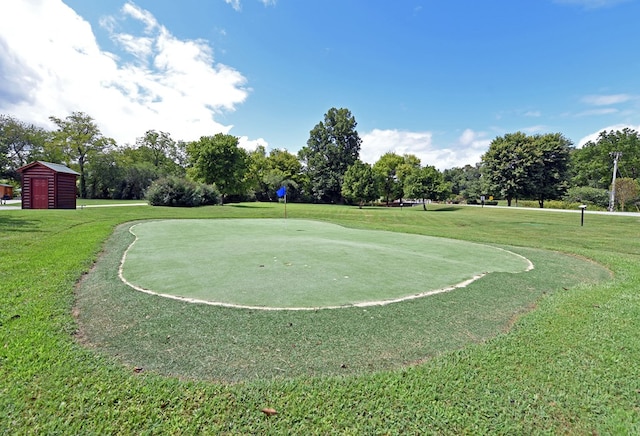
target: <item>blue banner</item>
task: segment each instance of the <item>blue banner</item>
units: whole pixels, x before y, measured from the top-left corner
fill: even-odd
[[[286,188],[287,187],[283,186],[276,192],[279,198],[281,198],[285,196],[286,194]]]

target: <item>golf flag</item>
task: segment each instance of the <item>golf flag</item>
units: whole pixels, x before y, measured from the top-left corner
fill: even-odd
[[[285,196],[286,194],[286,188],[287,187],[283,186],[276,192],[279,198],[281,198]]]

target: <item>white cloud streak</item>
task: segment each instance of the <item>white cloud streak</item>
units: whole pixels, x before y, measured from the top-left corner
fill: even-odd
[[[603,128],[599,129],[599,130],[588,135],[584,137],[579,140],[576,146],[578,148],[582,148],[588,141],[596,142],[598,138],[600,133],[604,131],[617,131],[617,130],[621,131],[626,128],[628,128],[640,132],[640,125],[622,124],[616,124]]]
[[[239,12],[242,10],[241,0],[224,0],[225,2],[226,3],[230,5],[233,9]],[[277,0],[258,0],[266,7],[271,6],[275,6],[277,2]]]
[[[623,3],[630,0],[555,0],[556,3],[572,5],[580,6],[586,9],[597,9],[607,7],[612,7],[618,4]]]
[[[626,94],[613,94],[609,95],[589,95],[582,98],[582,101],[587,104],[597,106],[605,106],[617,104],[624,103],[633,99],[633,96]]]
[[[91,25],[60,0],[0,2],[0,113],[10,114],[24,121],[50,127],[48,116],[64,117],[75,111],[82,111],[93,117],[105,135],[112,137],[121,144],[132,143],[148,129],[169,131],[174,139],[191,140],[221,132],[228,133],[232,126],[220,124],[213,118],[226,111],[232,111],[247,99],[246,79],[241,73],[226,65],[215,63],[211,48],[205,40],[182,40],[175,37],[148,12],[129,2],[123,6],[120,16],[104,17],[100,22],[123,53],[132,56],[134,61],[124,61],[117,54],[106,52],[98,45]],[[142,35],[117,33],[121,20],[133,20],[142,24],[144,28]]]
[[[433,142],[433,134],[429,132],[411,132],[392,129],[386,130],[375,129],[362,135],[362,145],[360,153],[360,159],[373,165],[384,153],[393,152],[399,155],[412,154],[420,158],[422,165],[432,165],[441,170],[457,167],[461,167],[467,164],[473,165],[480,161],[480,157],[486,152],[490,143],[485,134],[468,129],[462,133],[453,147],[437,148]]]
[[[226,3],[232,6],[233,9],[237,11],[241,11],[241,4],[240,0],[225,0]]]

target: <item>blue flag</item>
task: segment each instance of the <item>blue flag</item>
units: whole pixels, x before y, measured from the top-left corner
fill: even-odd
[[[281,198],[285,196],[286,194],[286,188],[287,187],[283,186],[276,192],[279,198]]]

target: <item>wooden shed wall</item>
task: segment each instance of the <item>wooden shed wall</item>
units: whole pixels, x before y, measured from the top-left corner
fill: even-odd
[[[39,179],[46,179],[48,184],[47,191],[47,199],[46,203],[48,209],[76,209],[76,177],[74,174],[58,173],[51,169],[41,165],[36,165],[22,172],[22,209],[33,209],[36,205],[32,204],[34,189],[34,180]]]
[[[66,209],[76,209],[76,176],[72,174],[60,173],[55,174],[56,181],[55,185],[56,197],[55,202],[56,200],[55,208]]]
[[[31,209],[33,208],[32,204],[34,179],[48,179],[48,208],[55,208],[55,174],[50,168],[38,165],[30,168],[22,174],[22,209]]]
[[[4,197],[6,195],[13,197],[13,186],[8,186],[0,185],[0,198]]]

